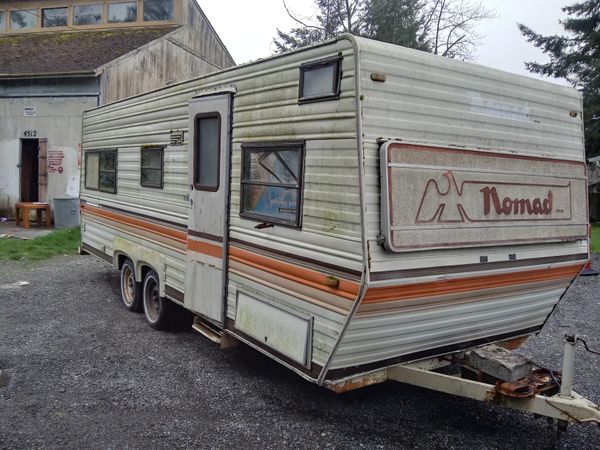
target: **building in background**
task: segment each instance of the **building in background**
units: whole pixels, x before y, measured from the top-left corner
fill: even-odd
[[[101,104],[111,102],[233,66],[233,60],[195,0],[37,0],[0,0],[0,216],[14,216],[14,203],[21,201],[53,201],[53,197],[64,195],[70,178],[78,181],[81,157],[80,150],[82,112]]]

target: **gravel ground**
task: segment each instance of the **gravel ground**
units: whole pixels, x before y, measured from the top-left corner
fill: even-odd
[[[60,257],[34,265],[0,261],[0,448],[241,448],[501,448],[600,448],[600,430],[595,426],[570,425],[569,432],[558,440],[545,421],[526,414],[395,383],[387,383],[338,396],[308,382],[244,345],[225,352],[193,331],[155,332],[146,325],[142,315],[127,312],[120,304],[117,273],[91,256],[81,257]],[[598,292],[600,277],[580,278],[553,315],[542,333],[528,341],[523,351],[539,362],[559,369],[562,350],[561,335],[576,331],[598,350],[600,346],[600,299]],[[600,403],[600,388],[597,383],[600,358],[578,349],[575,390]],[[6,286],[19,281],[30,281],[25,287]]]

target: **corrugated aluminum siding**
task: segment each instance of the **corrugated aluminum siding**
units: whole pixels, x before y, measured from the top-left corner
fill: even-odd
[[[232,239],[360,272],[363,266],[356,121],[355,75],[355,60],[352,47],[348,41],[343,40],[304,51],[247,65],[93,110],[87,113],[84,120],[83,149],[118,148],[118,191],[116,195],[82,189],[82,198],[90,202],[186,224],[188,211],[188,178],[187,143],[182,147],[167,146],[165,150],[165,186],[164,190],[143,188],[139,184],[139,156],[141,144],[168,144],[170,130],[188,130],[188,101],[198,93],[230,87],[234,89],[231,230]],[[306,150],[302,231],[280,227],[261,230],[255,230],[257,222],[241,219],[239,215],[240,202],[241,144],[245,142],[268,142],[306,139]],[[286,294],[259,287],[261,280],[232,275],[229,283],[227,317],[235,319],[236,291],[243,290],[271,302],[282,304],[314,317],[313,361],[320,364],[324,363],[340,331],[346,314],[336,313]],[[343,57],[341,97],[337,100],[298,105],[299,66],[303,63],[339,54]],[[173,287],[183,291],[185,254],[167,255],[167,278],[173,280]],[[83,240],[94,247],[111,249],[112,231],[89,225],[84,232]],[[161,253],[165,250],[148,241],[147,246]],[[296,286],[299,295],[304,288]]]

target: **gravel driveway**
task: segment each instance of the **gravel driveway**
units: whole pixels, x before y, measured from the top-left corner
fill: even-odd
[[[194,331],[156,332],[147,326],[142,315],[127,312],[119,301],[117,272],[90,256],[77,257],[60,257],[35,265],[0,261],[0,448],[235,448],[239,449],[326,448],[600,448],[600,428],[573,424],[558,442],[545,421],[526,414],[395,383],[387,383],[338,396],[305,380],[244,345],[224,352]],[[539,362],[559,369],[562,350],[561,335],[575,330],[594,347],[600,350],[600,276],[580,279],[557,309],[541,335],[529,340],[523,351]],[[599,369],[600,358],[578,349],[575,390],[600,403]],[[6,286],[19,281],[30,281],[29,286]]]

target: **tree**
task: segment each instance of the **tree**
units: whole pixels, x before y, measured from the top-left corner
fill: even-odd
[[[290,16],[299,26],[286,33],[278,29],[274,43],[278,52],[294,49],[330,38],[344,32],[418,49],[453,58],[472,59],[473,52],[482,37],[476,33],[476,24],[482,20],[493,18],[495,13],[484,7],[482,0],[313,0],[317,14],[312,18],[302,18],[288,9],[284,1],[284,5]]]
[[[343,33],[349,33],[362,36],[365,24],[365,0],[314,0],[315,6],[317,12],[314,17],[304,18],[292,12],[283,0],[284,6],[289,15],[299,26],[286,33],[277,28],[277,36],[274,40],[277,52],[281,52],[295,49],[329,39]]]
[[[420,12],[425,5],[424,0],[371,0],[369,5],[366,9],[365,23],[366,23],[365,35],[373,39],[407,47],[428,51],[429,49],[423,38],[421,31],[422,25],[422,17]]]
[[[485,7],[481,0],[428,0],[422,19],[421,40],[425,43],[432,53],[452,58],[456,58],[464,60],[472,60],[474,52],[483,37],[476,32],[478,22],[495,18],[495,12]]]
[[[526,68],[533,73],[558,78],[564,78],[581,91],[584,99],[584,119],[586,135],[586,151],[588,158],[600,154],[600,124],[596,123],[595,116],[600,115],[600,0],[587,0],[563,7],[562,11],[566,13],[568,17],[560,22],[565,30],[569,35],[542,36],[523,24],[518,24],[519,29],[528,41],[548,55],[550,60],[548,63],[526,62]]]

